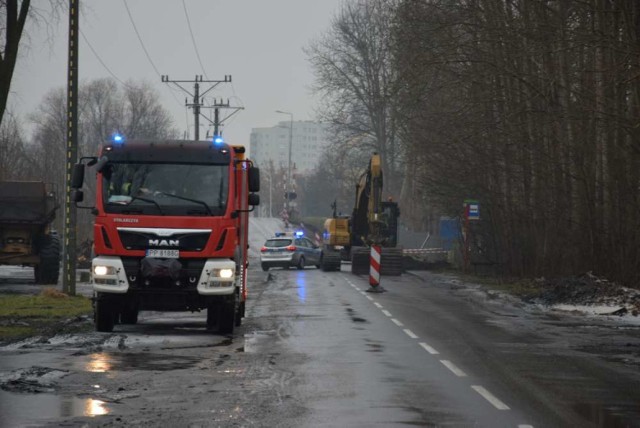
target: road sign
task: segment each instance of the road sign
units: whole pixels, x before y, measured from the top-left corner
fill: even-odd
[[[463,207],[465,208],[465,216],[467,220],[480,220],[479,205],[479,201],[470,199],[464,201]]]

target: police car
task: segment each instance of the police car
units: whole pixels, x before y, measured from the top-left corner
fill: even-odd
[[[274,237],[267,240],[261,250],[261,254],[260,258],[263,271],[268,271],[270,268],[279,267],[286,269],[293,267],[299,269],[303,269],[307,266],[320,266],[321,249],[305,236],[303,232],[298,231],[296,232],[283,232],[277,233]]]

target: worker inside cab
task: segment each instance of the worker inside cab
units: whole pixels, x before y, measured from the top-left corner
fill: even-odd
[[[200,207],[205,214],[221,215],[225,213],[229,195],[229,169],[227,165],[192,164],[139,163],[114,162],[107,165],[103,168],[103,186],[105,197],[105,204],[113,206],[116,213],[120,208],[116,206],[134,204],[144,211],[182,213],[187,211],[191,212]]]

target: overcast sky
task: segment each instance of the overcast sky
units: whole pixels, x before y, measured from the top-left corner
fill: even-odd
[[[292,111],[295,120],[314,119],[315,100],[309,86],[313,83],[313,74],[302,48],[326,31],[342,0],[184,0],[203,71],[192,40],[182,0],[127,0],[127,5],[139,34],[150,57],[158,72],[173,79],[190,80],[196,75],[208,76],[210,80],[223,79],[225,75],[233,75],[233,85],[223,84],[209,93],[246,109],[236,114],[223,129],[225,139],[231,143],[248,145],[251,128],[276,125],[278,121],[289,120],[288,116],[277,114],[275,110]],[[160,81],[158,74],[144,52],[122,0],[81,0],[80,30],[110,71],[101,64],[81,35],[79,71],[81,81],[115,75],[122,81],[131,79],[148,81],[158,90],[163,104],[173,114],[174,126],[182,132],[187,128],[187,119],[193,139],[193,115],[191,109],[187,114],[184,105],[186,94]],[[11,111],[23,116],[35,110],[45,94],[52,88],[66,86],[67,36],[68,21],[65,9],[56,26],[29,26],[29,40],[22,45],[13,81],[9,104]],[[45,0],[37,0],[31,3],[41,7]],[[200,132],[201,139],[205,136],[207,128],[203,126]],[[193,83],[185,86],[192,92]]]

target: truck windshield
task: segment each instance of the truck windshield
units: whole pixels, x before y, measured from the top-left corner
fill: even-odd
[[[113,162],[106,165],[102,171],[103,181],[103,200],[105,211],[109,213],[186,216],[196,215],[221,216],[226,212],[228,193],[228,165],[196,164],[132,163]]]

